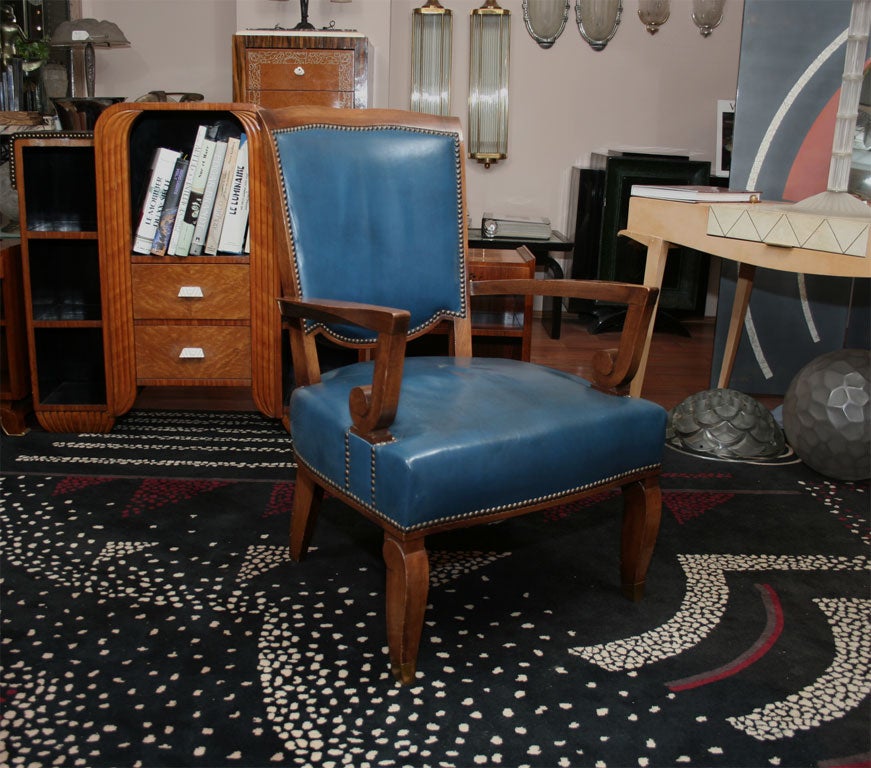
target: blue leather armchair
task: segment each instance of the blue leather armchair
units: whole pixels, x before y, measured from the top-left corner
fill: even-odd
[[[404,684],[414,679],[427,599],[429,569],[425,540],[428,534],[500,520],[619,486],[624,499],[620,579],[626,595],[640,598],[659,527],[661,504],[659,477],[667,413],[658,405],[619,394],[633,376],[655,306],[656,290],[634,285],[568,280],[517,280],[468,283],[466,265],[465,155],[459,121],[410,112],[296,107],[260,112],[273,151],[267,163],[274,190],[277,250],[282,263],[283,297],[277,302],[289,326],[295,383],[289,406],[289,422],[298,467],[291,525],[291,556],[299,561],[305,555],[325,489],[383,528],[386,570],[387,636],[392,672]],[[594,381],[521,361],[472,357],[469,296],[499,293],[581,297],[627,304],[628,314],[619,349],[594,359]],[[405,358],[406,341],[447,324],[452,356]],[[317,336],[360,350],[359,361],[322,373],[318,359]]]

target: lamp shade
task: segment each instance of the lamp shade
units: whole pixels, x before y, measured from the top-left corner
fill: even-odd
[[[70,47],[89,44],[103,46],[129,46],[130,44],[124,34],[116,24],[110,21],[87,18],[64,21],[57,26],[51,37],[51,46]]]
[[[52,35],[50,45],[57,47],[66,47],[84,50],[84,60],[87,97],[92,99],[95,95],[95,68],[94,47],[121,47],[131,45],[118,26],[110,21],[86,18],[65,21],[59,24]],[[76,97],[81,96],[80,87],[74,74],[74,66],[71,70],[71,96]]]

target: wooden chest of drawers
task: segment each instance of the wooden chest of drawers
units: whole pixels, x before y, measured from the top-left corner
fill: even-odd
[[[235,34],[233,41],[233,97],[235,101],[253,103],[270,109],[293,105],[312,105],[351,108],[364,108],[369,106],[368,62],[369,48],[367,39],[359,35],[323,33],[317,34],[287,31],[259,30]]]
[[[175,383],[193,384],[216,380],[238,383],[251,381],[250,288],[248,264],[201,263],[181,264],[157,264],[133,263],[132,269],[134,334],[137,382],[141,385]]]
[[[251,329],[248,321],[251,311],[249,268],[247,264],[138,264],[132,264],[134,337],[136,344],[136,380],[143,385],[170,382],[192,384],[215,380],[245,382],[251,380]]]

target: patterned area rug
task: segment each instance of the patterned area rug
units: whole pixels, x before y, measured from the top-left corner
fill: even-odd
[[[44,435],[2,439],[2,715],[0,764],[14,766],[444,766],[617,767],[640,766],[869,766],[871,651],[868,485],[828,481],[794,461],[760,466],[713,461],[666,451],[663,525],[643,602],[632,604],[618,590],[619,497],[614,494],[477,529],[430,538],[432,581],[417,684],[403,689],[390,679],[384,638],[382,544],[377,527],[328,498],[307,561],[293,565],[285,552],[293,472],[291,440],[280,427],[254,414],[131,413],[110,435]]]

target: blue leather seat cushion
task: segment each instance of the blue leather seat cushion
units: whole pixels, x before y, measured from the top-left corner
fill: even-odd
[[[584,379],[537,365],[496,358],[413,357],[406,359],[398,413],[390,430],[395,440],[373,446],[352,433],[347,398],[352,387],[371,383],[372,363],[356,363],[327,373],[319,384],[296,389],[291,397],[290,420],[296,456],[315,473],[352,496],[376,514],[408,532],[438,523],[560,497],[572,491],[594,486],[661,463],[667,414],[662,407],[642,399],[612,396],[594,389]]]

